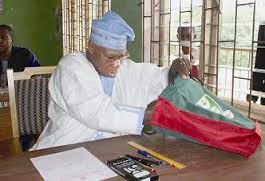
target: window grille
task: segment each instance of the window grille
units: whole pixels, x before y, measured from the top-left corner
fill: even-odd
[[[258,40],[259,25],[262,20],[265,27],[265,16],[263,12],[265,7],[265,2],[261,0],[179,0],[142,0],[143,26],[143,44],[142,61],[147,62],[154,63],[160,66],[165,66],[170,65],[173,60],[181,56],[181,49],[180,42],[176,35],[178,27],[183,25],[183,23],[188,23],[191,27],[195,27],[197,38],[189,44],[199,49],[200,64],[199,67],[200,78],[206,87],[215,94],[223,98],[237,108],[246,115],[254,119],[264,120],[265,115],[263,110],[264,106],[257,105],[265,101],[265,92],[253,90],[253,72],[264,73],[264,79],[263,83],[265,87],[265,69],[255,68],[256,51],[265,47],[265,40],[262,41]],[[246,96],[256,96],[257,103],[247,102]],[[230,12],[226,11],[230,9]]]
[[[77,50],[80,51],[85,51],[86,47],[86,44],[90,34],[92,20],[100,18],[102,15],[110,9],[110,0],[62,0],[62,16],[63,38],[63,53],[66,54]]]

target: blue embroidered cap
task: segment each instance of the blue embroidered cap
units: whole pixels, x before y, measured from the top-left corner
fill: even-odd
[[[134,31],[133,30],[119,15],[112,11],[109,11],[103,15],[101,19],[95,20],[93,20],[92,25],[91,31],[90,40],[91,41],[97,45],[100,46],[111,49],[118,50],[122,50],[126,49],[127,43],[127,41],[133,41],[135,37]]]

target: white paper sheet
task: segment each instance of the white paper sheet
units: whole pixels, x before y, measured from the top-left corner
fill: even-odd
[[[32,158],[30,159],[41,175],[45,180],[50,181],[85,181],[96,181],[106,179],[117,175],[97,158],[85,149],[86,148],[81,147],[75,149],[63,152]]]

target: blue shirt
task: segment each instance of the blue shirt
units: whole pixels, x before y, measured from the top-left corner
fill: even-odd
[[[116,78],[111,77],[107,77],[107,76],[100,75],[99,78],[100,76],[101,83],[104,91],[106,95],[108,95],[110,98],[112,95],[113,87],[115,79]]]
[[[29,49],[21,47],[13,46],[12,45],[11,53],[10,57],[6,58],[8,59],[0,60],[0,83],[2,87],[5,86],[7,86],[7,76],[6,74],[7,68],[13,68],[14,72],[19,72],[24,71],[25,67],[36,67],[41,65],[36,57]]]

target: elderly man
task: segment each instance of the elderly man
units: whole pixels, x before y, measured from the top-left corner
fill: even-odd
[[[135,35],[132,29],[120,16],[110,10],[99,20],[93,20],[91,34],[86,53],[76,52],[64,56],[60,61],[49,83],[49,89],[51,97],[51,101],[49,107],[49,121],[39,139],[31,150],[76,143],[107,138],[117,136],[128,134],[140,135],[143,127],[143,121],[145,110],[148,104],[157,98],[162,91],[174,77],[175,73],[188,74],[190,67],[189,62],[179,61],[174,63],[171,69],[167,67],[161,68],[153,64],[143,63],[135,63],[126,57],[126,51],[127,41],[132,41]]]

